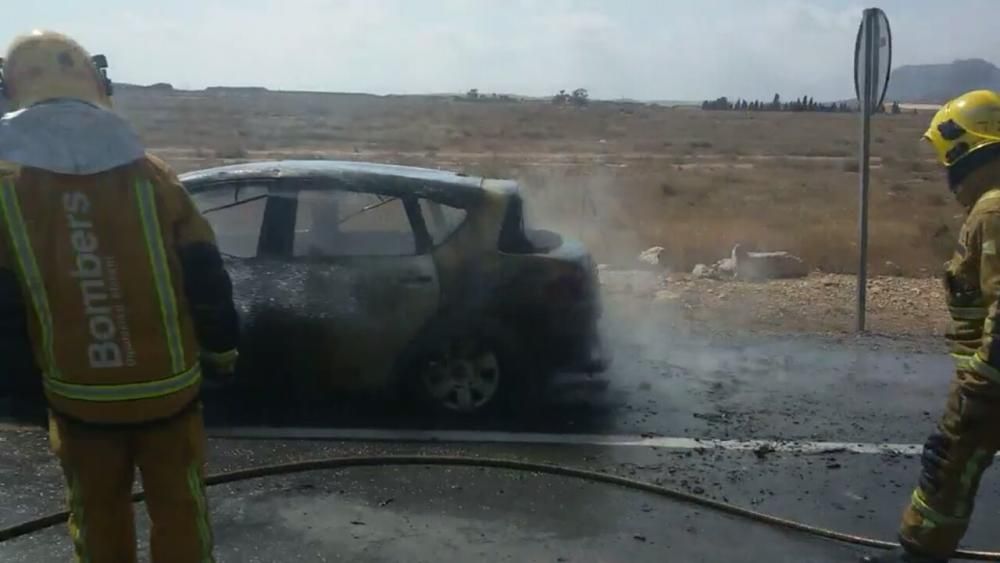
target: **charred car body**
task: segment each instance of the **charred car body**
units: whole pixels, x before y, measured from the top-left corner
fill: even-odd
[[[198,207],[212,224],[231,275],[245,336],[236,382],[268,400],[302,403],[345,390],[391,391],[436,410],[475,414],[516,406],[546,385],[548,375],[559,373],[595,373],[606,367],[596,328],[601,309],[595,265],[583,245],[547,231],[525,230],[521,197],[514,181],[483,179],[419,168],[334,161],[287,161],[253,163],[192,172],[180,177]]]

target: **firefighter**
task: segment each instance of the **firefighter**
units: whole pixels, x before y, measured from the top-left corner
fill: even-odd
[[[935,432],[927,439],[921,460],[922,468],[918,484],[903,515],[899,538],[903,549],[886,556],[865,558],[869,562],[898,562],[927,563],[947,561],[967,529],[981,477],[1000,447],[1000,264],[1000,98],[996,92],[982,90],[969,92],[942,106],[924,136],[933,147],[940,162],[945,166],[950,190],[968,213],[955,255],[946,267],[945,282],[948,305],[953,321],[947,335],[957,367],[943,414]]]
[[[36,31],[14,40],[2,65],[2,89],[9,111],[0,122],[0,160],[13,164],[0,178],[0,315],[9,334],[20,311],[21,328],[29,337],[49,410],[50,441],[65,473],[71,514],[69,526],[78,562],[127,563],[136,561],[136,542],[130,498],[136,467],[141,474],[151,525],[150,550],[155,563],[204,563],[212,561],[212,537],[203,484],[205,438],[199,396],[203,365],[215,373],[232,373],[237,356],[238,323],[230,283],[211,230],[167,165],[146,153],[134,131],[110,107],[111,84],[105,74],[103,57],[92,57],[71,38],[52,32]]]

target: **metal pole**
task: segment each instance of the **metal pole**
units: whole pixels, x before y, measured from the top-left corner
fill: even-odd
[[[871,10],[866,10],[864,16],[866,21],[864,38],[866,63],[865,81],[862,95],[861,150],[859,168],[860,173],[859,246],[859,260],[857,286],[857,332],[864,332],[866,328],[867,259],[868,251],[868,213],[870,138],[871,107],[876,85],[878,69],[877,56],[868,58],[877,48],[875,42],[877,21],[876,14]]]

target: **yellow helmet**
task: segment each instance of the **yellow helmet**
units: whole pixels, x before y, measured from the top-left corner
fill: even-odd
[[[962,95],[947,103],[937,112],[924,136],[933,146],[940,162],[950,168],[969,155],[985,147],[1000,143],[1000,95],[991,90],[975,90]]]
[[[103,67],[107,66],[102,56],[92,58],[88,52],[74,40],[56,32],[36,30],[29,34],[16,38],[9,48],[3,63],[3,93],[10,103],[10,110],[25,108],[44,101],[59,98],[71,98],[110,108],[110,83],[104,74]]]

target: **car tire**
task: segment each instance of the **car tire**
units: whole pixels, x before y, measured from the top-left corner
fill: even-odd
[[[403,388],[405,396],[416,404],[422,412],[450,418],[466,419],[521,414],[531,410],[536,403],[536,381],[533,363],[517,334],[496,322],[484,321],[462,330],[455,327],[441,331],[428,331],[428,335],[415,341],[403,374]]]

